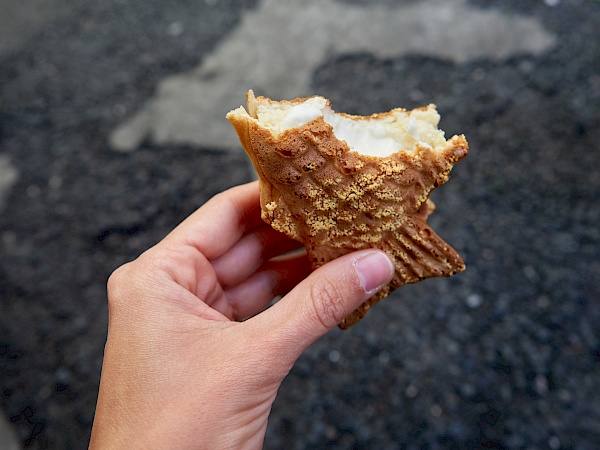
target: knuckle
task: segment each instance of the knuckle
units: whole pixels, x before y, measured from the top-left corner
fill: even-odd
[[[121,284],[126,276],[125,274],[127,271],[127,267],[129,263],[128,263],[119,267],[112,272],[108,279],[107,284],[107,289],[109,293],[114,291],[118,289]]]
[[[125,303],[128,296],[127,291],[128,287],[132,280],[132,264],[134,263],[129,262],[117,268],[109,277],[107,283],[108,302],[109,314],[119,308],[124,303]]]
[[[328,279],[323,282],[315,285],[311,288],[311,301],[315,316],[326,329],[332,328],[342,321],[345,315],[345,311],[343,301],[343,296],[338,287]]]

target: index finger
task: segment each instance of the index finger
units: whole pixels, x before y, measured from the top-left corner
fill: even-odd
[[[260,206],[258,182],[256,181],[229,189],[216,195],[187,218],[166,237],[165,241],[179,245],[191,246],[197,250],[209,260],[213,259],[221,255],[231,248],[244,234],[256,227],[263,224],[260,214]]]

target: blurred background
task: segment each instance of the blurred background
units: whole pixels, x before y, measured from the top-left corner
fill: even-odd
[[[314,94],[330,97],[334,110],[360,114],[437,103],[447,135],[465,133],[471,145],[470,155],[454,168],[452,180],[432,195],[438,207],[429,222],[465,259],[468,271],[449,279],[434,279],[403,288],[377,306],[358,324],[344,332],[336,329],[305,352],[283,384],[273,408],[265,443],[265,449],[350,448],[465,448],[596,449],[600,444],[600,31],[600,2],[593,0],[199,0],[103,0],[0,0],[0,449],[86,448],[92,424],[107,326],[105,281],[114,268],[142,253],[214,194],[255,176],[224,114],[243,103],[246,89],[278,99]]]

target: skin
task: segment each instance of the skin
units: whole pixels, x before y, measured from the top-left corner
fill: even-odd
[[[366,250],[343,256],[311,273],[304,251],[278,257],[298,248],[300,244],[273,230],[260,219],[258,183],[251,183],[220,193],[194,213],[158,244],[113,273],[108,282],[109,326],[96,413],[90,444],[90,449],[163,449],[167,448],[192,449],[260,448],[263,442],[269,414],[279,386],[301,353],[390,280],[393,273],[392,263],[382,251]],[[286,294],[279,302],[266,308],[275,296]]]

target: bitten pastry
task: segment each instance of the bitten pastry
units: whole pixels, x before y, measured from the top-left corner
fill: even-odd
[[[256,98],[250,90],[247,94],[247,110],[241,107],[228,113],[227,117],[235,128],[242,144],[258,173],[262,218],[275,229],[304,243],[314,269],[340,256],[358,249],[377,248],[386,252],[394,263],[396,271],[393,281],[341,322],[340,328],[345,329],[360,320],[371,306],[404,284],[418,282],[429,277],[450,276],[465,270],[465,266],[460,256],[427,225],[426,220],[435,207],[428,197],[435,188],[445,183],[454,164],[468,153],[468,144],[464,136],[455,136],[448,140],[437,127],[440,117],[433,105],[408,111],[401,109],[365,117],[335,113],[326,99],[318,96],[279,102],[262,97]]]

